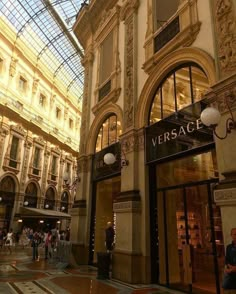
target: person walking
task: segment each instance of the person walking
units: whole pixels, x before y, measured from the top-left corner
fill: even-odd
[[[45,233],[44,247],[45,251],[45,259],[48,259],[49,250],[51,239],[52,233],[50,229],[49,231]]]
[[[39,231],[35,231],[33,234],[31,245],[32,249],[32,260],[39,260],[38,249],[38,247],[40,243],[40,236],[38,232]]]
[[[236,228],[232,228],[231,230],[231,234],[232,242],[226,247],[225,264],[225,268],[222,286],[223,289],[227,290],[236,289]]]
[[[13,244],[13,231],[14,230],[10,229],[5,238],[5,246],[8,250],[10,254],[12,253],[12,249],[11,248]]]

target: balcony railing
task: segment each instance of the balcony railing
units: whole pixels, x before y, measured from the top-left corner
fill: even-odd
[[[155,53],[161,49],[163,47],[179,33],[180,31],[179,16],[178,16],[168,24],[154,39],[154,53]]]

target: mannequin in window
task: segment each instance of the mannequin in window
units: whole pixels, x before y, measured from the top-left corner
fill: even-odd
[[[109,252],[113,250],[114,246],[114,240],[115,232],[113,226],[111,222],[107,222],[107,227],[105,231],[105,244],[107,252]]]

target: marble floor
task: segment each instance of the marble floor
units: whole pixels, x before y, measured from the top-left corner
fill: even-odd
[[[12,254],[5,248],[0,248],[0,293],[7,294],[47,294],[70,294],[68,293],[77,294],[150,294],[180,294],[180,292],[173,291],[153,285],[135,285],[123,284],[114,280],[103,280],[97,279],[97,268],[89,266],[66,267],[50,260],[45,260],[43,257],[43,248],[39,249],[39,255],[42,256],[38,261],[32,261],[31,248],[27,248],[23,249],[19,247],[12,247]]]

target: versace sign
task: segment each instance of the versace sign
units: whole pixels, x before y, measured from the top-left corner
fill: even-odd
[[[213,138],[213,134],[212,130],[208,128],[203,125],[200,119],[200,115],[202,111],[207,105],[202,101],[201,101],[182,109],[166,118],[146,128],[146,164],[154,161],[158,161],[174,156],[185,153],[191,150],[202,147],[206,147],[210,145],[214,144]]]

